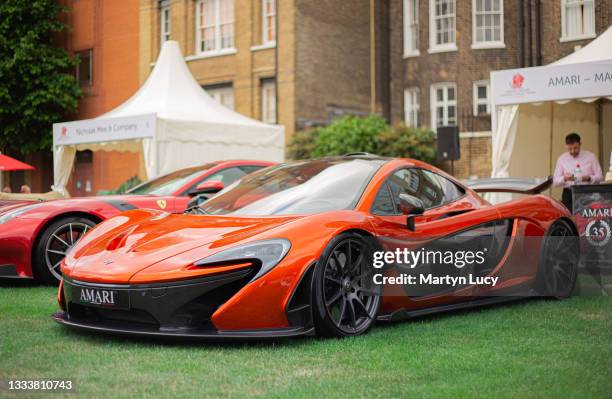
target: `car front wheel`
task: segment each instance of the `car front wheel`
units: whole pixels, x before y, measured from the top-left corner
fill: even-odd
[[[372,263],[374,246],[372,242],[358,234],[350,232],[335,237],[328,245],[316,265],[314,276],[313,295],[315,327],[318,335],[337,337],[354,336],[366,333],[373,325],[377,317],[381,296],[381,289],[373,283],[372,278],[374,270]]]
[[[61,279],[61,273],[60,266],[68,251],[90,230],[97,224],[93,221],[83,217],[73,216],[69,216],[60,219],[54,222],[43,230],[37,242],[33,255],[33,265],[35,278],[41,282],[47,284],[58,284]]]

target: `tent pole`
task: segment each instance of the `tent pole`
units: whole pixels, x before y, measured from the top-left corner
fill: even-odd
[[[549,170],[552,175],[554,173],[553,154],[553,150],[554,128],[554,109],[555,103],[553,100],[551,103],[550,132],[549,149]],[[553,197],[552,196],[552,187],[548,189],[549,193],[549,196]]]
[[[604,143],[603,136],[604,138],[603,125],[603,99],[597,100],[598,112],[598,141],[599,149],[598,149],[600,165],[606,165],[606,161],[604,153]],[[604,170],[606,168],[601,168]]]

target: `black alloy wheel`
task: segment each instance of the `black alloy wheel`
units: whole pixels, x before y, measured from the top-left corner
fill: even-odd
[[[319,334],[327,336],[335,336],[339,337],[359,335],[365,333],[375,322],[381,298],[381,288],[372,282],[372,277],[375,270],[372,265],[373,246],[366,238],[354,233],[344,233],[332,240],[324,252],[318,263],[315,272],[315,280],[314,293],[317,306],[315,308],[315,325]]]
[[[558,220],[553,224],[545,237],[537,282],[538,290],[541,294],[561,299],[569,297],[572,293],[576,284],[579,259],[580,255],[579,239],[569,223],[564,220]]]

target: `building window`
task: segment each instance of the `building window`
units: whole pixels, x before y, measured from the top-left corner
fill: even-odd
[[[453,51],[457,50],[456,43],[456,7],[455,0],[430,0],[430,47],[429,52]]]
[[[171,36],[171,20],[170,7],[168,2],[163,2],[160,11],[160,25],[161,43],[170,40]]]
[[[224,84],[220,85],[203,86],[203,89],[216,101],[222,105],[233,110],[234,108],[234,101],[233,88],[231,84]]]
[[[472,48],[496,48],[504,46],[504,25],[503,0],[473,0],[473,41]]]
[[[234,49],[234,4],[233,0],[199,0],[196,5],[196,41],[197,45],[196,52],[200,54],[203,53],[216,53]]]
[[[261,87],[262,115],[262,122],[274,124],[277,122],[277,114],[276,107],[277,103],[276,96],[276,83],[274,79],[266,79],[262,80]]]
[[[419,117],[418,117],[420,109],[420,92],[418,88],[409,88],[404,91],[404,104],[405,124],[409,127],[419,127]]]
[[[273,45],[276,40],[276,0],[262,0],[262,45]]]
[[[595,9],[593,0],[562,0],[562,34],[561,41],[577,40],[595,37]]]
[[[418,21],[418,0],[404,0],[403,4],[404,8],[403,20],[404,22],[404,56],[414,56],[419,54],[418,37],[419,26]]]
[[[489,115],[491,107],[490,104],[490,85],[489,81],[476,81],[473,86],[474,106],[474,116]]]
[[[79,59],[79,63],[76,68],[76,78],[78,82],[81,86],[91,86],[93,81],[93,64],[92,55],[93,53],[91,49],[87,49],[89,50],[80,51],[76,53]]]
[[[453,83],[439,83],[431,86],[431,125],[434,129],[438,127],[456,125],[457,121],[456,114],[457,105],[456,90],[456,85]]]

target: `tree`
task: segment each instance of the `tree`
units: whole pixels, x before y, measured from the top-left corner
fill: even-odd
[[[388,125],[384,119],[378,116],[372,115],[366,118],[362,118],[353,116],[346,116],[340,119],[335,120],[329,125],[322,128],[316,140],[316,147],[312,153],[316,157],[339,155],[354,152],[364,152],[375,153],[377,149],[376,146],[376,137],[383,131],[388,130]]]
[[[26,154],[51,148],[52,139],[52,123],[63,120],[76,110],[81,91],[73,73],[77,60],[70,57],[68,53],[56,44],[58,34],[67,28],[60,20],[60,14],[67,10],[54,0],[1,0],[0,5],[0,148],[6,152]]]

